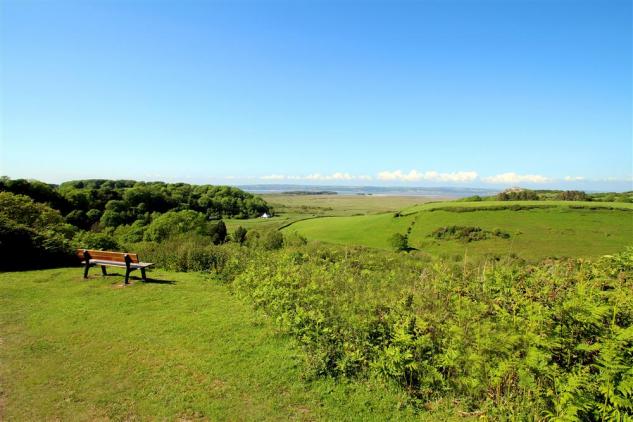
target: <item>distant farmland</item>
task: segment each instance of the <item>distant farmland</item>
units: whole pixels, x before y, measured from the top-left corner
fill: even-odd
[[[543,201],[519,201],[515,202],[439,202],[420,205],[403,210],[398,218],[392,213],[358,216],[317,218],[295,223],[283,230],[296,231],[309,239],[348,245],[360,245],[384,249],[390,249],[389,239],[394,233],[409,234],[410,247],[435,255],[450,256],[473,256],[515,254],[523,258],[533,260],[556,256],[591,257],[616,252],[633,243],[633,205],[619,203],[569,202]],[[462,240],[439,240],[431,236],[434,230],[450,226],[475,227],[490,232],[497,230],[509,234],[508,238],[494,237],[473,242],[466,242]]]

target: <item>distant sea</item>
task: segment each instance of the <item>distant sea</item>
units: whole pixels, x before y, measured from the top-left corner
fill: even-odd
[[[500,191],[496,190],[479,188],[451,187],[393,187],[371,186],[342,186],[320,185],[297,185],[275,184],[268,184],[264,185],[242,185],[238,187],[248,192],[259,194],[276,194],[295,191],[314,192],[324,191],[333,192],[342,195],[364,195],[387,196],[410,196],[433,197],[443,197],[458,198],[478,195],[482,196],[493,195]]]

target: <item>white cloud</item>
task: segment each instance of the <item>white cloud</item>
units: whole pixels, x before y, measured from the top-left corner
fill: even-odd
[[[353,180],[356,178],[348,173],[337,172],[330,175],[322,175],[319,173],[312,174],[304,177],[307,180],[329,181],[327,180],[345,181]]]
[[[262,176],[261,179],[264,180],[282,180],[286,179],[286,176],[282,175],[273,174],[273,175]]]
[[[282,180],[292,180],[297,181],[301,180],[312,181],[350,181],[357,180],[368,181],[374,179],[370,176],[364,175],[357,176],[344,172],[337,172],[327,175],[328,174],[315,173],[303,176],[289,175],[282,175],[276,174],[259,177],[263,180],[273,180],[277,181]]]
[[[400,170],[392,171],[383,171],[378,173],[378,179],[384,181],[400,181],[409,182],[424,181],[447,182],[468,182],[476,180],[479,175],[473,171],[467,171],[447,173],[441,173],[434,171],[421,172],[414,169],[406,173]]]
[[[530,174],[522,175],[512,172],[500,174],[493,176],[481,178],[483,182],[494,184],[505,184],[530,183],[547,183],[551,181],[551,179],[547,177],[540,175],[532,175]]]
[[[562,180],[567,181],[581,181],[585,180],[585,177],[581,176],[567,176]]]

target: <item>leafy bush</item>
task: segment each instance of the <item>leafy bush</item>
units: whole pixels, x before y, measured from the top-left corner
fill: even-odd
[[[170,211],[157,216],[148,226],[145,231],[144,240],[149,241],[162,241],[173,235],[185,233],[198,233],[203,234],[206,230],[207,225],[205,215],[191,210],[184,210],[182,211]]]
[[[130,225],[125,225],[119,226],[114,230],[113,235],[117,239],[122,243],[133,243],[142,241],[144,237],[145,231],[147,226],[144,220],[137,220]]]
[[[221,244],[225,242],[227,237],[227,229],[225,223],[221,220],[216,223],[209,225],[209,234],[212,240],[213,244],[217,245]]]
[[[476,226],[457,226],[453,225],[453,226],[440,227],[432,232],[430,236],[440,240],[460,240],[464,242],[470,242],[483,240],[495,237],[499,237],[507,240],[510,236],[509,233],[504,232],[499,229],[495,229],[492,231],[488,231]]]
[[[286,233],[283,237],[283,246],[292,247],[299,247],[307,245],[308,241],[307,238],[296,231],[289,232],[291,233]]]
[[[496,197],[497,200],[502,201],[508,201],[531,200],[538,200],[539,196],[538,193],[532,190],[524,189],[510,189],[500,193]]]
[[[231,237],[232,240],[237,243],[241,245],[245,243],[247,235],[247,231],[244,227],[240,226],[238,226]]]
[[[565,191],[558,193],[557,198],[555,199],[566,201],[587,201],[592,199],[584,192],[582,191],[577,191],[571,190],[573,191]]]
[[[281,249],[284,245],[284,237],[282,233],[276,230],[268,230],[262,237],[260,243],[262,247],[266,250],[276,250]]]
[[[408,249],[409,247],[408,241],[408,237],[399,233],[396,233],[390,237],[390,245],[397,251],[404,251]]]
[[[127,245],[127,249],[136,252],[144,260],[156,263],[160,267],[173,271],[179,271],[186,272],[191,271],[212,272],[218,274],[223,278],[233,274],[234,269],[240,267],[245,260],[241,257],[247,252],[242,248],[235,248],[236,244],[214,245],[210,242],[208,237],[197,235],[181,235],[172,237],[162,243],[152,242],[141,242]]]

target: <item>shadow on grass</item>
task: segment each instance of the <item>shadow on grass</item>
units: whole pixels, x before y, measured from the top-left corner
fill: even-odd
[[[132,276],[131,275],[130,280],[136,280],[149,284],[167,284],[171,285],[176,284],[176,282],[172,280],[157,279],[149,277],[144,281],[143,281],[141,277]]]
[[[129,281],[139,281],[143,283],[150,284],[165,284],[172,285],[177,283],[173,280],[169,280],[153,278],[148,275],[145,281],[140,276],[130,275]],[[90,275],[88,279],[95,279],[111,277],[117,277],[122,279],[122,282],[124,282],[125,275],[116,273],[109,273],[104,275],[100,274]]]

